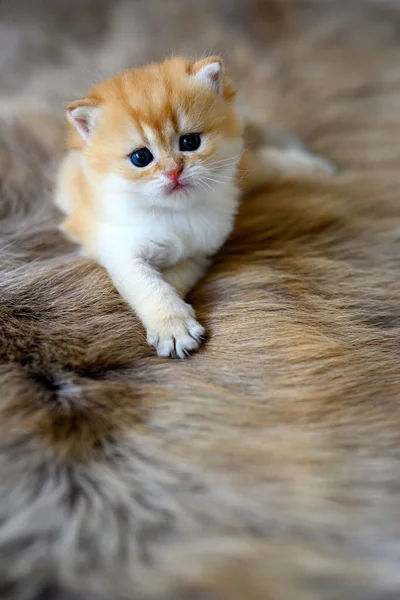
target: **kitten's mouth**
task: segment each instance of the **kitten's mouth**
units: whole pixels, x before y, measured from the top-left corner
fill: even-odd
[[[178,192],[187,190],[191,187],[189,183],[181,181],[173,181],[167,188],[167,194],[171,195]]]

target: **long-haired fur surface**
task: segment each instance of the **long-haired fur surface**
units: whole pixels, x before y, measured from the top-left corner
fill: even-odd
[[[186,599],[257,600],[393,600],[400,597],[399,423],[400,419],[400,75],[399,12],[395,2],[291,0],[232,2],[226,0],[129,2],[104,0],[0,3],[0,35],[0,272],[0,596],[8,600],[182,600]],[[168,52],[199,55],[205,48],[224,57],[240,89],[239,106],[256,121],[274,123],[294,133],[340,167],[336,177],[289,178],[272,182],[244,198],[235,231],[189,299],[210,336],[197,355],[184,362],[162,360],[151,353],[138,320],[118,295],[104,271],[82,255],[56,229],[60,218],[51,198],[55,172],[63,150],[63,104],[87,90],[88,83],[128,67],[163,58]]]

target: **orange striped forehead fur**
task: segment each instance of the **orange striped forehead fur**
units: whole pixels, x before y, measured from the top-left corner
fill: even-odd
[[[154,63],[142,68],[133,69],[101,82],[94,86],[85,99],[76,101],[69,106],[69,110],[81,106],[99,107],[99,118],[90,141],[86,148],[84,142],[74,128],[70,126],[69,144],[71,149],[84,149],[93,168],[99,171],[116,169],[125,172],[126,176],[138,179],[151,176],[157,170],[164,167],[163,163],[146,170],[132,169],[126,159],[127,155],[138,148],[155,143],[162,151],[164,162],[173,155],[172,139],[187,133],[207,133],[210,141],[204,150],[184,159],[190,162],[212,155],[216,151],[220,137],[235,138],[241,136],[241,127],[232,105],[235,92],[230,79],[223,73],[223,94],[219,97],[205,86],[200,86],[193,76],[204,66],[217,61],[222,65],[221,60],[215,57],[193,62],[176,56],[161,63]]]

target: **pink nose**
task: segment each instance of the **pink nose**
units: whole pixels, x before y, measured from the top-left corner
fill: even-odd
[[[167,170],[169,171],[164,171],[164,175],[171,179],[172,181],[177,182],[183,170],[183,167],[179,166],[178,168],[178,166],[173,169]]]

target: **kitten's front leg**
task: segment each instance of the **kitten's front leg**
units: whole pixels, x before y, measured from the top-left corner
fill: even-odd
[[[122,260],[115,257],[108,257],[102,262],[108,271],[114,284],[122,296],[134,310],[146,328],[148,343],[154,347],[160,357],[177,356],[183,359],[191,352],[197,349],[205,330],[196,320],[193,308],[182,299],[171,285],[164,280],[160,272],[145,260],[138,258],[134,259],[126,257]]]
[[[206,256],[201,255],[191,258],[189,258],[169,267],[163,271],[164,279],[184,298],[204,274],[210,264],[210,259]]]

